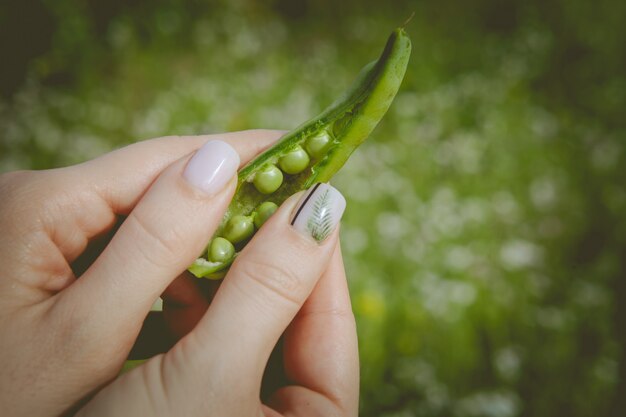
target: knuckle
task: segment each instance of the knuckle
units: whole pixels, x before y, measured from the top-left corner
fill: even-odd
[[[7,172],[0,175],[0,186],[3,189],[18,181],[19,181],[19,179],[24,177],[28,171],[9,171],[11,172]]]
[[[250,282],[256,285],[255,289],[258,288],[266,293],[268,297],[274,299],[278,298],[299,306],[302,302],[306,290],[306,286],[301,275],[298,273],[296,268],[290,267],[285,264],[274,263],[268,260],[254,259],[241,259],[240,261],[236,261],[233,267],[240,283]]]
[[[90,370],[94,372],[94,376],[101,376],[105,374],[110,374],[112,370],[110,365],[112,361],[121,361],[125,356],[123,352],[124,338],[109,338],[109,344],[102,344],[102,338],[98,326],[94,326],[93,313],[88,305],[65,302],[56,303],[46,319],[49,328],[53,327],[58,330],[51,336],[48,345],[58,348],[55,354],[60,355],[64,363],[77,362],[89,364]],[[64,349],[58,349],[61,345]]]
[[[34,171],[12,171],[0,175],[0,195],[7,197],[13,197],[22,190],[25,186],[31,182],[33,178],[36,174]],[[7,200],[4,197],[3,200]]]
[[[5,201],[7,197],[12,197],[20,199],[37,199],[43,201],[57,189],[61,189],[63,186],[67,187],[68,180],[72,179],[67,168],[61,168],[39,171],[28,170],[14,171],[6,173],[0,175],[0,193]]]
[[[342,308],[332,308],[320,310],[301,312],[301,317],[312,316],[322,316],[332,318],[336,318],[340,320],[351,321],[355,321],[355,317],[353,312],[351,308],[340,307]]]
[[[0,213],[3,213],[3,219],[6,214],[14,215],[21,213],[33,211],[32,207],[38,207],[38,204],[32,204],[35,201],[47,201],[44,195],[47,191],[47,187],[40,187],[38,183],[41,177],[38,172],[32,171],[14,171],[0,175]],[[28,202],[32,203],[30,204],[23,204]]]
[[[170,266],[179,263],[181,251],[184,247],[184,239],[182,234],[176,227],[168,228],[143,217],[142,215],[131,213],[126,220],[133,236],[138,244],[137,249],[142,252],[142,256],[149,262],[160,267]]]

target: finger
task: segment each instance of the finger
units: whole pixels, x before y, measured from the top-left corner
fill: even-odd
[[[205,316],[191,334],[201,347],[197,356],[197,369],[201,371],[211,366],[207,363],[206,346],[216,349],[225,363],[237,363],[239,374],[250,375],[248,388],[258,393],[263,370],[272,349],[283,332],[309,295],[330,260],[337,238],[336,228],[345,207],[345,200],[337,190],[327,184],[317,184],[297,201],[295,196],[285,202],[281,207],[259,231],[234,262]],[[324,224],[323,234],[317,226]]]
[[[90,347],[103,339],[110,341],[103,349],[120,351],[119,356],[123,356],[125,349],[131,345],[141,325],[154,300],[160,295],[173,279],[182,273],[204,249],[208,237],[212,235],[220,222],[234,192],[239,159],[235,150],[224,142],[210,141],[190,158],[182,158],[164,171],[137,204],[101,255],[77,282],[59,294],[54,313],[78,321],[86,344]]]
[[[241,164],[245,164],[256,155],[280,137],[285,132],[268,130],[252,130],[214,135],[163,137],[136,143],[76,166],[49,171],[43,177],[41,195],[45,209],[43,220],[47,233],[68,261],[72,262],[85,248],[89,239],[109,229],[114,223],[117,215],[125,215],[129,213],[152,183],[164,169],[175,161],[193,152],[209,140],[219,140],[230,144],[240,155]]]
[[[284,131],[258,129],[238,132],[223,133],[212,135],[163,137],[136,143],[104,155],[91,161],[75,166],[76,173],[83,179],[82,184],[91,188],[97,183],[99,193],[116,213],[123,214],[128,213],[134,206],[146,189],[164,168],[180,158],[196,150],[210,140],[218,140],[228,143],[238,152],[242,166],[285,133]]]
[[[314,402],[321,395],[330,401],[329,408],[335,407],[341,411],[340,415],[356,416],[358,411],[359,374],[358,351],[355,319],[351,307],[348,289],[339,245],[337,245],[328,267],[320,279],[313,292],[286,331],[284,338],[284,365],[287,378],[296,385],[283,388],[275,393],[269,404],[276,410],[287,415],[289,411],[302,410],[306,404]]]
[[[9,213],[14,222],[3,222],[0,244],[7,248],[8,258],[15,261],[10,265],[4,265],[16,271],[15,275],[24,288],[20,297],[13,297],[16,302],[34,304],[47,299],[53,293],[63,290],[75,280],[72,263],[84,252],[92,238],[101,236],[115,226],[118,214],[127,214],[162,170],[178,159],[194,151],[210,139],[220,139],[232,145],[240,155],[242,165],[281,136],[284,132],[267,130],[252,130],[215,135],[167,137],[143,141],[112,152],[94,160],[73,167],[44,171],[25,171],[6,174],[1,177],[0,188],[7,198],[0,205],[0,214]],[[21,259],[30,259],[27,264]]]

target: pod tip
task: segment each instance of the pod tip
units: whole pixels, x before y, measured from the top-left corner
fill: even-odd
[[[408,24],[413,19],[415,15],[415,11],[414,10],[411,14],[404,22],[400,27],[404,29]]]

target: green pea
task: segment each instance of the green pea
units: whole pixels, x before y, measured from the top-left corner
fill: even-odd
[[[233,257],[235,253],[235,249],[232,243],[228,240],[224,238],[220,237],[216,237],[211,243],[209,248],[208,255],[208,259],[213,262],[225,262],[229,261]]]
[[[223,233],[223,237],[234,244],[238,243],[247,239],[254,233],[254,226],[252,217],[248,216],[240,215],[236,215],[230,218],[225,227]]]
[[[261,227],[274,213],[278,207],[275,203],[267,201],[269,202],[265,202],[258,206],[257,210],[255,211],[254,224],[257,229]]]
[[[257,190],[263,194],[271,194],[279,188],[283,181],[283,175],[281,171],[274,165],[270,164],[261,169],[255,176],[253,182]]]
[[[308,138],[305,143],[305,147],[307,152],[314,158],[318,159],[325,155],[328,149],[332,143],[332,140],[330,136],[325,130],[313,136]]]
[[[309,164],[310,160],[309,156],[305,150],[302,147],[298,146],[292,150],[288,153],[280,158],[279,163],[280,169],[288,174],[297,174],[301,172],[306,169]]]

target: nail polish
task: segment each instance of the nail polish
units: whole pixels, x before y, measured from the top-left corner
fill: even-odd
[[[291,221],[291,225],[299,231],[310,236],[318,242],[324,241],[338,225],[345,209],[346,203],[345,199],[339,191],[327,183],[317,183],[308,190],[301,198],[298,204]]]
[[[189,183],[203,191],[208,195],[212,195],[220,191],[231,179],[236,173],[240,162],[239,155],[231,146],[224,142],[216,140],[211,140],[198,149],[186,165],[183,176]]]

